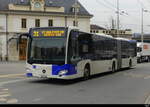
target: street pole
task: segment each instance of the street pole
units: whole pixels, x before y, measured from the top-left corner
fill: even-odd
[[[142,11],[141,24],[141,39],[142,45],[143,47],[144,37],[143,38],[144,34],[143,21],[143,15],[144,9],[142,7]]]
[[[122,41],[117,41],[117,61],[118,65],[117,63],[117,68],[120,69],[122,64],[121,55],[121,44],[120,46],[121,42]],[[120,29],[119,24],[120,24],[119,21],[120,23],[119,19],[120,21],[119,12],[120,14],[119,9],[119,0],[117,0],[117,37],[119,37],[119,27]]]
[[[4,60],[8,61],[8,14],[6,14],[6,59]]]
[[[142,49],[143,51],[143,47],[144,37],[144,26],[143,28],[144,24],[144,19],[143,15],[144,13],[144,9],[142,7],[142,11],[141,24],[141,39]]]
[[[119,9],[119,0],[117,0],[117,37],[119,37],[119,33],[120,25],[119,27],[120,22]]]
[[[141,15],[142,13],[141,18],[141,38],[142,48],[143,50],[144,38],[144,12],[148,12],[150,11],[143,9],[145,8],[142,8],[142,12]]]
[[[78,3],[77,5],[78,0],[75,0],[75,26],[77,27],[78,20],[77,17],[77,13]]]

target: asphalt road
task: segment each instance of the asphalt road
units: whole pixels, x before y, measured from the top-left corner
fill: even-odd
[[[77,80],[73,81],[50,80],[40,79],[28,78],[24,76],[25,72],[25,63],[21,62],[23,63],[0,63],[0,104],[150,104],[150,63],[138,64],[136,68],[122,71],[114,73],[107,73],[98,75],[91,78],[90,80],[86,81]]]

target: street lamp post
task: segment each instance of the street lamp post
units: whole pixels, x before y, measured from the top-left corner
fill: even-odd
[[[120,25],[119,27],[120,22],[119,9],[119,0],[117,0],[117,37],[119,37],[119,33]]]
[[[145,10],[143,7],[142,9],[141,22],[141,38],[142,48],[143,50],[144,37],[144,12],[148,12],[148,10]]]
[[[6,14],[6,55],[5,60],[8,61],[8,14]]]
[[[77,24],[78,22],[77,14],[78,4],[78,0],[75,0],[75,26],[79,25]]]
[[[143,28],[144,30],[143,25],[143,15],[144,9],[142,7],[142,11],[141,24],[141,38],[142,48],[143,48],[144,36],[143,38],[144,34],[144,32]]]

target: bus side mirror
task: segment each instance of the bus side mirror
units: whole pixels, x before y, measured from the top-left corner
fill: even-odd
[[[30,37],[28,33],[24,33],[20,35],[19,35],[17,43],[17,51],[19,48],[19,44],[21,44],[22,38],[25,37],[27,38]]]

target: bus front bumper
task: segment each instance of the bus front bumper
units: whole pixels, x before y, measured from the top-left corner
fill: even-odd
[[[57,75],[52,76],[42,75],[30,73],[27,73],[26,76],[30,78],[31,77],[39,78],[50,79],[56,79],[69,80],[79,78],[80,76],[76,75],[78,74],[70,75],[61,75],[63,76]]]

